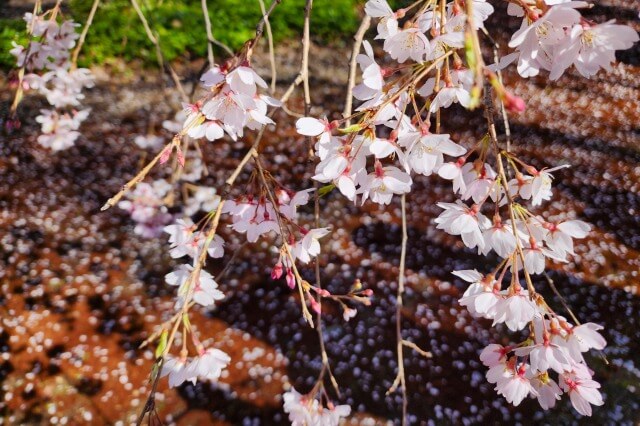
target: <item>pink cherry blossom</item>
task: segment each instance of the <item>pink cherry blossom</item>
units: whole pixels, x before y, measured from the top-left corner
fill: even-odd
[[[498,323],[504,322],[510,330],[515,331],[520,330],[533,320],[534,316],[539,313],[536,305],[529,297],[528,291],[518,287],[518,289],[510,292],[506,298],[499,300],[496,306],[496,314],[494,320],[494,325]]]
[[[532,386],[530,381],[526,376],[528,368],[525,364],[520,364],[520,366],[513,368],[507,368],[502,376],[500,376],[496,383],[496,390],[499,395],[503,395],[507,401],[515,406],[517,406],[530,394],[537,396],[537,392]]]
[[[534,389],[537,393],[537,399],[540,405],[544,410],[548,410],[554,407],[557,401],[561,399],[562,390],[554,380],[550,378],[546,372],[535,376],[531,379],[531,383]]]

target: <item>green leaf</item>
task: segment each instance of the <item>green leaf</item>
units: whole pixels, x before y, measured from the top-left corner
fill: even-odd
[[[167,330],[163,330],[161,334],[160,339],[155,351],[155,357],[158,358],[162,356],[167,346],[168,332]]]
[[[320,197],[322,197],[328,194],[334,189],[336,188],[336,185],[334,184],[329,184],[319,188],[318,192]]]

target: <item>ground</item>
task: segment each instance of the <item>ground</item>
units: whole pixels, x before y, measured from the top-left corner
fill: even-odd
[[[162,279],[172,267],[164,238],[146,240],[132,233],[133,223],[117,208],[101,213],[99,208],[150,157],[133,144],[134,135],[160,131],[160,123],[180,107],[178,94],[154,70],[127,71],[97,68],[98,86],[88,91],[86,103],[93,111],[75,148],[54,154],[38,146],[35,118],[44,101],[28,97],[20,111],[24,127],[9,135],[3,135],[0,144],[0,305],[2,320],[0,339],[1,424],[128,424],[139,412],[148,394],[152,352],[138,346],[171,312],[173,292]],[[527,112],[511,118],[513,150],[537,166],[572,165],[556,173],[555,198],[544,207],[554,219],[570,214],[594,225],[594,231],[577,245],[575,258],[567,265],[553,265],[552,279],[580,320],[604,324],[608,365],[595,353],[590,363],[603,386],[607,404],[595,410],[594,424],[633,424],[640,421],[640,327],[639,267],[640,259],[640,49],[636,46],[608,73],[587,81],[573,72],[552,84],[543,77],[522,81],[507,74],[507,85],[527,101]],[[408,291],[403,324],[404,336],[434,354],[429,360],[408,351],[409,412],[415,422],[429,418],[444,423],[577,423],[566,400],[552,412],[542,413],[531,400],[514,409],[494,395],[476,355],[485,344],[508,340],[509,332],[472,319],[456,302],[466,287],[449,273],[458,268],[486,269],[483,259],[434,227],[433,219],[439,212],[433,201],[451,198],[449,184],[437,178],[417,178],[409,203]],[[196,384],[169,391],[162,383],[157,408],[164,424],[284,424],[280,395],[288,382],[302,392],[311,388],[320,364],[317,336],[301,320],[299,301],[283,282],[271,281],[268,271],[274,260],[267,241],[244,245],[223,226],[223,235],[239,252],[220,286],[228,297],[213,311],[197,311],[193,323],[212,345],[228,352],[233,362],[219,385]],[[385,209],[372,206],[354,207],[334,191],[322,201],[323,222],[335,230],[323,243],[323,282],[332,292],[345,292],[357,277],[374,292],[374,303],[345,324],[338,309],[328,305],[324,323],[328,353],[342,392],[341,402],[350,403],[357,414],[353,424],[398,419],[399,395],[384,396],[395,374],[394,298],[401,237],[397,202]],[[282,112],[277,129],[268,131],[261,148],[265,162],[287,187],[299,190],[310,186],[306,146]],[[312,115],[337,116],[342,109],[348,54],[345,49],[312,47]],[[206,183],[219,187],[252,143],[248,140],[201,144],[210,174]],[[442,119],[453,139],[468,144],[487,131],[481,116],[452,107]],[[294,41],[278,48],[280,94],[295,75],[300,53]],[[591,13],[599,20],[615,17],[638,26],[637,9],[622,2],[601,2]],[[202,63],[177,66],[189,89]],[[0,80],[0,114],[6,112],[12,95],[6,80]],[[557,311],[564,308],[542,278],[535,282]],[[218,274],[234,252],[229,249],[223,261],[208,264],[211,273]],[[263,76],[270,74],[265,55],[259,55],[256,65]],[[289,105],[293,111],[302,111],[299,95]],[[240,194],[248,176],[245,172],[234,194]],[[160,166],[154,174],[161,177],[167,171]],[[308,208],[302,215],[311,221]],[[302,271],[311,279],[312,269]]]

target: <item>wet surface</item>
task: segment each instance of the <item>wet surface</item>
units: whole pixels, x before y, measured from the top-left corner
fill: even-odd
[[[87,97],[93,111],[75,148],[53,155],[37,145],[34,119],[43,101],[31,98],[23,105],[24,128],[0,142],[0,354],[0,412],[6,424],[95,424],[128,423],[138,413],[150,388],[147,380],[152,353],[137,347],[172,312],[172,291],[162,280],[172,267],[164,239],[143,240],[132,233],[133,223],[117,208],[102,214],[98,209],[136,170],[145,159],[132,138],[160,125],[179,104],[175,93],[159,90],[159,82],[149,77],[135,81],[103,80]],[[438,424],[550,423],[633,424],[640,422],[640,276],[640,46],[622,54],[612,73],[587,81],[572,73],[553,84],[541,78],[524,81],[506,76],[516,93],[528,100],[529,110],[511,121],[514,151],[537,166],[573,165],[556,173],[555,198],[544,206],[548,218],[574,217],[590,222],[595,230],[575,247],[577,255],[568,265],[552,265],[551,277],[580,320],[605,324],[607,366],[595,353],[588,360],[605,392],[605,403],[590,420],[575,417],[566,398],[552,412],[542,413],[531,400],[514,409],[495,395],[478,360],[478,351],[490,342],[506,342],[515,337],[507,329],[472,319],[457,302],[466,285],[449,274],[452,269],[473,268],[484,270],[496,259],[481,259],[457,240],[435,229],[436,200],[451,199],[450,183],[434,178],[417,178],[409,200],[408,288],[403,316],[404,337],[434,354],[430,360],[408,351],[409,412],[414,423],[431,419]],[[219,385],[196,384],[169,391],[162,383],[157,408],[163,423],[194,424],[281,424],[286,420],[279,398],[287,381],[303,392],[311,389],[321,364],[317,335],[302,322],[298,300],[284,283],[270,281],[268,272],[274,260],[267,241],[244,245],[220,287],[228,296],[213,312],[197,311],[192,321],[209,343],[229,353],[233,362]],[[341,402],[349,403],[361,418],[375,416],[376,423],[399,418],[400,395],[384,396],[395,375],[395,293],[400,251],[399,203],[384,210],[369,204],[359,209],[334,192],[322,200],[323,221],[335,230],[323,243],[323,283],[331,292],[345,293],[357,277],[374,292],[374,302],[346,324],[338,308],[326,303],[325,332],[328,353],[342,392]],[[288,125],[267,134],[262,150],[265,162],[292,189],[309,187],[304,143]],[[340,111],[344,74],[326,71],[343,67],[346,52],[315,48],[314,104]],[[249,142],[202,144],[210,173],[204,183],[218,186],[242,157]],[[484,133],[483,118],[452,108],[443,120],[454,139],[469,142]],[[589,13],[598,22],[614,17],[624,22],[636,18],[637,9],[620,2],[603,2]],[[207,265],[212,274],[220,272],[241,240],[223,228],[223,235],[230,245],[224,259]],[[542,278],[534,283],[557,310],[563,307]],[[0,95],[2,113],[8,106],[10,93],[4,89]],[[280,60],[296,63],[297,52],[286,51]],[[235,192],[240,193],[247,178],[245,172]],[[284,85],[295,71],[279,75]],[[162,166],[153,173],[160,178],[168,172]],[[311,280],[313,271],[306,267],[302,272]],[[299,98],[290,107],[302,110]],[[309,207],[301,212],[311,222]],[[328,112],[314,108],[316,116]]]

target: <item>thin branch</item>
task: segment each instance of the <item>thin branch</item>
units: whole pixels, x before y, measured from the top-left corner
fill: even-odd
[[[84,43],[89,29],[91,25],[100,2],[100,0],[94,0],[94,2],[91,9],[84,27],[80,36],[76,47],[73,52],[71,62],[71,70],[75,69],[77,66],[77,60],[82,47]]]
[[[354,37],[354,43],[351,55],[349,74],[349,78],[347,86],[347,93],[345,101],[345,107],[343,113],[343,118],[350,117],[352,113],[353,97],[353,89],[355,85],[356,72],[357,68],[357,57],[360,51],[363,39],[366,32],[370,28],[371,18],[367,15],[362,21]],[[347,118],[346,127],[350,126],[351,120]]]
[[[275,61],[275,57],[273,37],[271,26],[268,17],[266,17],[266,12],[265,5],[263,0],[258,0],[260,6],[261,12],[264,17],[268,42],[269,54],[271,70],[271,80],[270,89],[272,94],[275,93],[277,77],[277,73]]]
[[[112,197],[101,207],[101,211],[104,211],[115,205],[122,197],[127,192],[134,187],[137,183],[141,182],[160,159],[164,155],[166,155],[167,149],[171,151],[178,146],[179,150],[180,139],[177,134],[172,140],[172,142],[164,147],[135,177],[127,182],[117,194]]]
[[[213,38],[211,22],[207,4],[207,0],[201,0],[201,5],[204,19],[205,23],[205,27],[207,38],[207,56],[210,67],[214,67],[215,61],[212,43]]]
[[[401,327],[405,274],[406,252],[408,239],[407,232],[406,203],[406,194],[402,194],[401,201],[402,229],[401,254],[400,259],[397,294],[396,299],[396,344],[398,369],[396,377],[391,387],[387,392],[388,394],[400,388],[402,395],[402,425],[407,425],[407,415],[408,401],[406,385],[406,380],[404,368],[404,359],[403,346],[407,345],[406,341],[402,339],[402,325]]]
[[[309,62],[310,36],[310,23],[313,0],[306,0],[303,33],[303,55],[301,73],[303,80],[304,102],[304,116],[310,115],[311,103],[308,66]],[[322,366],[318,381],[322,381],[325,372],[329,374],[330,381],[339,398],[340,394],[339,387],[331,369],[326,349],[324,338],[322,318],[322,297],[318,297],[318,304],[319,308],[316,317],[317,330],[321,352]],[[319,190],[318,182],[313,180],[314,194],[314,224],[315,228],[320,228],[320,213]],[[315,276],[315,284],[318,289],[322,288],[321,282],[320,255],[316,257],[314,268]],[[309,160],[312,160],[314,156],[311,137],[307,137],[308,151]]]
[[[252,43],[254,47],[262,36],[269,17],[275,8],[283,0],[273,0],[268,10],[264,14],[263,12],[263,17],[258,24],[256,28],[256,34]]]
[[[158,36],[154,35],[145,16],[138,3],[137,0],[130,0],[132,5],[141,21],[145,30],[147,36],[154,45],[156,50],[156,55],[161,69],[166,69],[174,82],[183,99],[184,102],[188,102],[189,98],[184,89],[180,80],[180,79],[170,64],[166,63],[162,52]]]
[[[407,340],[403,340],[402,343],[405,346],[410,348],[414,350],[426,358],[431,358],[434,356],[433,355],[430,351],[426,351],[421,348],[414,343],[410,341]]]
[[[509,152],[511,151],[511,133],[507,110],[506,109],[504,103],[500,97],[499,99],[499,103],[504,126],[506,142],[506,151]],[[491,36],[486,29],[487,28],[482,27],[482,31],[487,38],[493,45],[494,62],[498,67],[500,61],[499,50],[499,45]],[[502,72],[499,66],[496,73],[497,74],[500,85],[503,85],[503,81]]]

